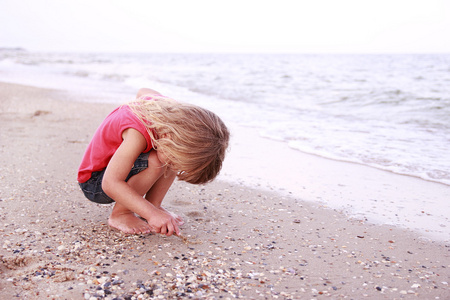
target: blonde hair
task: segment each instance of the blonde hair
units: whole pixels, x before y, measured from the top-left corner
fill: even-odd
[[[218,174],[222,166],[229,140],[229,130],[218,116],[210,111],[191,104],[177,102],[170,98],[158,95],[151,95],[152,100],[137,99],[128,104],[133,113],[141,120],[146,127],[153,142],[153,148],[162,152],[167,157],[171,167],[178,171],[178,178],[189,183],[200,184],[212,181]]]

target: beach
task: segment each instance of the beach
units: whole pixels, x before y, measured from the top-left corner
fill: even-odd
[[[114,108],[113,104],[80,102],[69,92],[0,82],[0,180],[0,236],[0,297],[4,299],[169,299],[179,298],[206,299],[308,299],[324,297],[335,299],[448,299],[450,270],[447,210],[432,204],[448,199],[449,186],[361,166],[308,155],[298,155],[292,163],[286,156],[293,150],[273,144],[277,152],[258,151],[267,145],[260,139],[245,138],[251,129],[232,127],[232,148],[225,162],[223,173],[214,183],[198,186],[176,181],[163,203],[166,208],[184,217],[186,224],[181,228],[184,238],[147,235],[128,236],[112,230],[106,224],[112,206],[94,204],[85,199],[76,182],[76,172],[83,153],[96,128],[107,114]],[[414,208],[417,215],[410,226],[383,225],[374,221],[384,213],[383,206],[394,202],[399,206],[412,197],[422,204]],[[356,206],[365,203],[360,215],[336,208],[336,202],[344,197]],[[389,211],[402,222],[413,214],[400,206],[397,212]],[[290,178],[283,177],[288,167],[302,169],[301,176]],[[267,164],[270,175],[259,181],[261,164]],[[419,220],[428,223],[440,212],[442,222],[421,226]]]

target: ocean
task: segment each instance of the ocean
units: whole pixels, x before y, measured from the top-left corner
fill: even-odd
[[[127,53],[120,54],[104,53],[42,53],[14,50],[2,50],[0,54],[0,80],[49,88],[57,88],[71,91],[79,95],[79,100],[124,103],[141,87],[150,87],[178,100],[194,103],[208,108],[219,114],[224,120],[256,129],[262,137],[283,142],[295,150],[335,160],[351,162],[443,184],[450,186],[450,54],[367,55],[345,54],[181,54]],[[92,90],[102,97],[94,98],[87,96]]]

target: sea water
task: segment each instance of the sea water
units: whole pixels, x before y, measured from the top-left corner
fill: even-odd
[[[120,103],[129,100],[139,87],[153,88],[177,99],[202,105],[216,112],[226,120],[256,129],[262,137],[282,141],[297,150],[331,159],[357,163],[392,172],[450,185],[450,54],[371,55],[255,54],[185,54],[125,53],[121,54],[103,53],[39,53],[24,51],[0,51],[0,80],[34,85],[42,87],[66,89],[78,93],[80,100]],[[103,96],[93,99],[87,96],[91,91]]]

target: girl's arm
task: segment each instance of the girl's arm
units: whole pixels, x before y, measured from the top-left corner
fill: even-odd
[[[150,226],[158,233],[166,231],[168,236],[174,233],[179,234],[179,229],[176,220],[170,215],[157,208],[143,197],[139,193],[129,186],[125,180],[138,156],[144,151],[147,145],[144,136],[136,130],[131,128],[124,131],[123,136],[123,141],[111,159],[107,167],[103,178],[102,187],[105,193],[117,202],[146,219]]]

